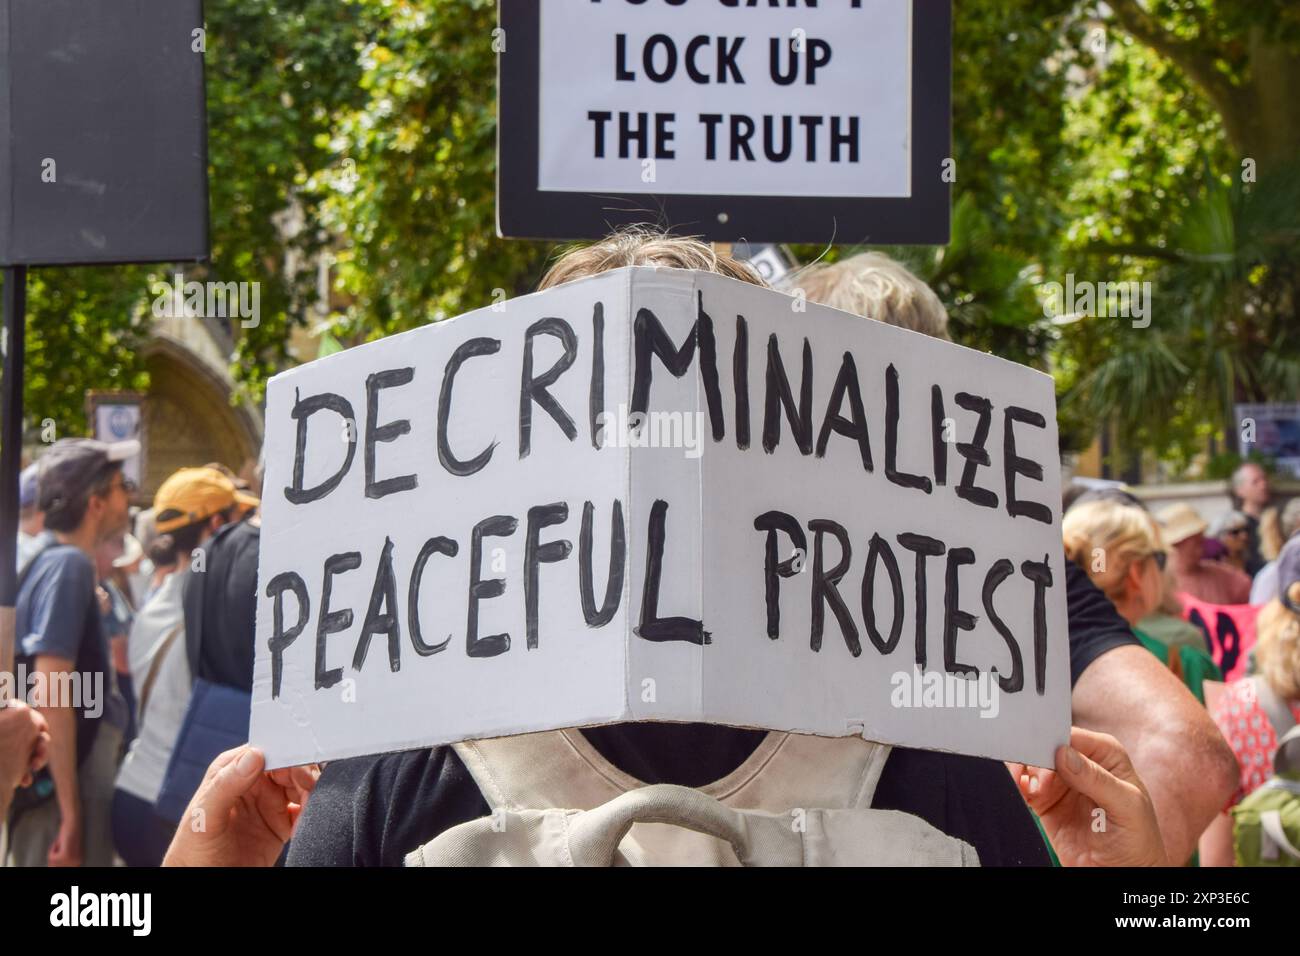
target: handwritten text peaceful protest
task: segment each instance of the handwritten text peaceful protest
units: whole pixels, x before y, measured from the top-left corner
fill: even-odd
[[[266,482],[254,726],[280,763],[394,749],[472,737],[628,719],[703,720],[830,734],[862,732],[876,739],[1018,758],[1044,757],[1065,731],[1060,704],[1067,696],[1054,411],[1050,379],[1009,363],[717,276],[634,268],[575,283],[342,353],[276,378],[269,392]],[[917,668],[972,680],[992,674],[1006,699],[984,729],[968,715],[900,714],[889,706],[889,675]]]

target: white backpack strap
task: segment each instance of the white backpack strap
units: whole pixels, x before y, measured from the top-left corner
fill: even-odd
[[[1278,860],[1280,851],[1295,860],[1300,860],[1300,850],[1291,844],[1282,825],[1280,812],[1276,810],[1271,810],[1260,813],[1260,822],[1264,837],[1261,847],[1260,859],[1271,860]]]
[[[407,866],[606,866],[642,862],[679,865],[717,864],[718,859],[702,842],[669,842],[679,852],[647,858],[629,837],[635,826],[663,825],[693,832],[729,845],[736,861],[745,866],[978,866],[978,854],[968,843],[947,836],[918,817],[896,811],[864,809],[810,809],[785,814],[733,809],[696,789],[670,785],[656,785],[630,791],[593,810],[496,810],[492,816],[451,828],[407,857]]]
[[[512,810],[553,808],[592,809],[641,784],[601,759],[577,730],[557,730],[458,743],[453,745],[490,807]]]
[[[619,858],[619,846],[635,823],[669,824],[713,837],[729,844],[742,865],[800,866],[803,862],[802,839],[787,817],[734,810],[695,789],[671,785],[654,785],[631,791],[594,810],[572,815],[569,819],[569,845],[574,864],[581,866],[612,866]]]
[[[1281,736],[1274,753],[1273,772],[1275,776],[1286,774],[1300,774],[1300,725],[1296,725]]]
[[[833,738],[787,733],[769,733],[742,765],[722,779],[696,789],[732,807],[782,813],[794,807],[842,809],[870,807],[891,748],[853,736]],[[457,743],[453,747],[469,771],[490,807],[513,810],[554,808],[592,809],[645,785],[605,760],[579,730],[568,729]]]

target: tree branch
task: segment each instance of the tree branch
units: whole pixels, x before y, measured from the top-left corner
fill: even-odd
[[[1161,25],[1155,17],[1136,0],[1106,0],[1121,27],[1136,39],[1176,64],[1207,95],[1222,117],[1231,138],[1237,139],[1239,116],[1244,93],[1215,69],[1214,54],[1202,47],[1178,37]]]

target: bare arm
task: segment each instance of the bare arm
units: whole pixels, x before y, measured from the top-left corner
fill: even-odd
[[[37,655],[33,667],[43,677],[46,698],[36,708],[46,720],[50,728],[49,769],[54,782],[61,818],[60,837],[54,845],[62,851],[60,857],[70,865],[80,865],[81,808],[77,764],[77,732],[74,708],[71,701],[51,700],[52,689],[68,685],[60,679],[55,680],[54,675],[71,672],[75,664],[69,659],[46,655]]]
[[[1232,818],[1230,814],[1220,813],[1204,832],[1199,843],[1199,865],[1203,867],[1230,867],[1235,865]]]
[[[1140,646],[1130,645],[1112,649],[1093,661],[1079,678],[1072,693],[1073,720],[1076,725],[1115,736],[1129,753],[1134,767],[1150,793],[1169,858],[1179,864],[1186,861],[1197,847],[1197,840],[1222,809],[1237,785],[1238,769],[1234,755],[1204,707],[1158,659]]]
[[[49,736],[45,720],[21,702],[0,700],[0,822],[7,816],[15,787],[29,785],[32,781],[32,775],[44,765],[47,755]]]

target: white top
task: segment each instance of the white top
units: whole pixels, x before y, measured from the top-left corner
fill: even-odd
[[[1254,577],[1249,601],[1250,605],[1263,605],[1278,597],[1278,580],[1277,563],[1275,559],[1269,562],[1260,569]]]
[[[139,717],[138,736],[132,743],[117,777],[116,787],[151,804],[157,799],[171,754],[190,700],[192,684],[185,648],[182,590],[183,574],[172,573],[136,616],[128,638],[129,663],[134,689],[141,696],[152,663],[171,633],[179,627],[180,632],[168,647],[150,692],[146,710]]]

